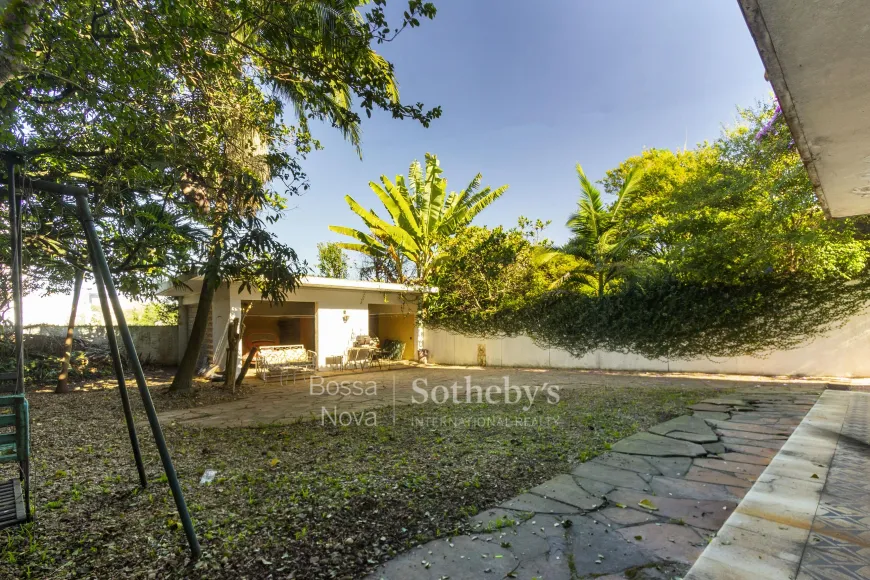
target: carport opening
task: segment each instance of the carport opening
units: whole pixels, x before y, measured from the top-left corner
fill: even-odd
[[[368,308],[369,320],[369,335],[378,338],[382,348],[385,341],[398,341],[404,343],[404,349],[401,359],[406,360],[414,360],[415,313],[409,312],[406,306],[390,304],[370,304]]]
[[[264,301],[255,301],[248,303],[243,303],[243,309],[249,307],[244,319],[243,350],[246,355],[253,346],[285,345],[302,345],[309,350],[315,350],[315,302],[289,302],[279,305],[273,305]]]

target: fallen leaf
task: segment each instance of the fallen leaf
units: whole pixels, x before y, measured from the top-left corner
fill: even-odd
[[[645,499],[639,502],[638,501],[638,505],[647,509],[652,510],[656,510],[658,509],[649,499]]]

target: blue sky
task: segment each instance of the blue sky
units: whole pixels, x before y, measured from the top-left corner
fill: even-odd
[[[314,129],[326,149],[312,153],[304,163],[312,188],[303,196],[291,198],[284,218],[273,229],[312,266],[316,263],[316,242],[342,239],[328,230],[328,225],[362,226],[343,200],[346,193],[367,207],[381,206],[366,184],[384,174],[406,173],[410,162],[430,152],[438,155],[451,190],[463,188],[478,171],[489,186],[511,185],[507,193],[479,216],[475,224],[514,226],[519,215],[553,221],[544,235],[563,243],[569,234],[563,223],[574,209],[579,190],[573,166],[579,161],[592,179],[599,180],[606,170],[646,147],[677,148],[716,138],[723,124],[734,123],[737,105],[746,106],[771,95],[761,62],[735,0],[538,0],[436,0],[437,18],[400,35],[392,44],[380,47],[380,52],[395,64],[402,100],[441,106],[444,114],[427,129],[414,122],[393,120],[388,114],[374,115],[363,124],[363,161],[338,133],[325,125]]]

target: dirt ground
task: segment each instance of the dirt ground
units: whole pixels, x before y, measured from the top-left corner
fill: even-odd
[[[592,387],[701,388],[719,389],[755,385],[824,384],[814,380],[727,375],[633,373],[608,373],[563,369],[534,369],[427,366],[403,366],[389,370],[369,369],[365,371],[332,372],[298,377],[295,382],[289,377],[282,383],[277,379],[266,382],[250,374],[244,385],[251,395],[220,404],[168,411],[160,414],[161,421],[203,427],[248,427],[266,424],[287,424],[303,419],[332,420],[338,414],[347,421],[348,414],[360,417],[365,410],[375,410],[380,419],[392,421],[392,406],[430,401],[432,393],[439,402],[446,394],[442,387],[447,389],[447,403],[458,401],[486,402],[487,388],[494,387],[489,392],[489,401],[510,406],[517,395],[516,389],[506,396],[505,384],[522,389],[521,400],[527,402],[531,391],[535,403],[540,404],[553,389],[582,389]],[[539,390],[535,398],[535,387],[549,390]],[[481,387],[480,397],[475,387]]]
[[[167,394],[171,371],[149,372],[151,390],[203,550],[202,560],[191,563],[174,505],[136,389],[130,392],[150,485],[139,488],[116,384],[111,379],[86,383],[69,395],[54,395],[49,388],[30,392],[34,523],[0,532],[0,578],[358,578],[388,558],[431,539],[461,533],[467,517],[497,504],[605,451],[618,440],[685,412],[686,406],[732,388],[762,383],[730,377],[673,377],[546,370],[437,368],[365,372],[323,377],[338,384],[376,384],[377,393],[312,394],[310,380],[284,386],[251,380],[237,393],[203,382],[188,397]],[[331,408],[333,415],[375,413],[375,423],[323,419],[322,407]],[[521,387],[518,402],[504,401],[504,390],[485,398],[488,387],[504,385],[506,375],[511,386]],[[414,387],[415,378],[429,400],[424,404],[396,404],[423,397]],[[546,384],[560,386],[558,400],[540,390]],[[199,483],[206,469],[218,472],[212,484]],[[539,388],[532,404],[523,403],[535,387]],[[472,381],[471,402],[466,397],[466,380]],[[481,386],[483,401],[477,403],[475,386]]]

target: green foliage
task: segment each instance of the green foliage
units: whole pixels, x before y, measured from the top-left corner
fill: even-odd
[[[514,313],[509,320],[512,334],[525,333],[542,344],[563,349],[579,357],[597,349],[640,354],[649,358],[693,359],[702,357],[756,355],[775,350],[794,348],[807,339],[826,333],[865,308],[870,294],[870,282],[863,280],[856,284],[834,279],[823,280],[767,277],[757,280],[750,285],[702,284],[687,282],[665,275],[659,275],[628,283],[621,290],[600,297],[564,290],[554,291],[528,303],[522,312]]]
[[[125,312],[126,321],[131,325],[147,326],[164,325],[172,326],[177,324],[178,318],[178,303],[173,299],[161,299],[145,304],[144,306]]]
[[[483,335],[509,332],[511,317],[528,303],[541,296],[555,280],[565,275],[564,269],[558,270],[555,263],[539,266],[534,259],[535,249],[534,242],[546,224],[539,221],[532,228],[529,220],[521,217],[519,227],[506,230],[500,226],[492,229],[474,226],[465,228],[443,245],[441,251],[443,256],[431,283],[439,288],[438,294],[425,296],[422,312],[427,327],[442,328],[470,335]]]
[[[343,279],[349,278],[349,263],[346,255],[338,243],[333,242],[317,243],[318,256],[317,271],[320,276]]]
[[[562,262],[568,269],[567,275],[557,283],[572,283],[599,296],[616,287],[620,281],[630,274],[632,267],[636,265],[636,255],[634,251],[645,235],[646,228],[642,225],[630,226],[625,219],[625,208],[630,203],[640,176],[637,169],[627,173],[616,193],[616,199],[612,204],[605,206],[600,192],[586,176],[581,166],[577,164],[576,169],[581,186],[581,197],[578,203],[578,210],[570,216],[567,224],[573,235],[562,250],[547,250],[543,248],[536,253],[536,262],[542,264],[552,261]]]
[[[275,219],[285,207],[282,197],[308,188],[299,161],[318,144],[309,133],[310,119],[327,121],[358,146],[360,115],[378,109],[428,125],[441,111],[400,102],[391,65],[371,48],[435,15],[433,4],[411,0],[396,27],[386,22],[386,3],[336,0],[266,3],[230,3],[190,0],[132,3],[36,0],[11,4],[0,23],[14,45],[0,57],[0,146],[23,152],[28,176],[89,186],[100,235],[107,240],[106,251],[124,292],[147,297],[161,277],[177,278],[195,268],[218,281],[237,274],[276,298],[293,288],[299,270],[293,252],[270,237],[258,212]],[[45,210],[31,221],[25,242],[31,249],[26,266],[30,277],[39,277],[51,292],[68,289],[72,268],[82,266],[84,252],[74,244],[79,230],[71,214],[51,207],[52,200],[34,193],[27,204]],[[154,203],[167,219],[158,227],[144,214],[154,215]],[[215,263],[216,256],[254,261],[227,265]],[[283,111],[290,104],[294,116]]]
[[[579,357],[597,349],[636,353],[651,358],[759,355],[775,350],[793,348],[809,339],[824,334],[866,308],[870,297],[868,224],[866,219],[826,220],[784,123],[780,120],[764,140],[754,137],[773,114],[772,107],[743,111],[743,124],[725,132],[719,140],[690,151],[647,150],[607,173],[603,188],[617,200],[605,206],[598,191],[581,175],[583,194],[579,210],[570,220],[575,237],[565,248],[575,261],[560,259],[567,271],[529,272],[524,269],[524,246],[516,241],[503,243],[508,259],[502,263],[484,242],[496,238],[495,233],[471,232],[465,249],[459,237],[451,250],[457,275],[441,274],[441,295],[430,299],[428,316],[436,326],[472,335],[527,334],[540,344],[561,348]],[[609,276],[591,292],[577,284],[560,284],[556,290],[542,291],[538,285],[508,283],[517,280],[564,280],[566,276],[592,276],[595,264]],[[560,258],[544,244],[533,252],[537,266],[558,264]],[[600,244],[602,231],[613,237]]]
[[[393,264],[396,282],[406,282],[410,280],[427,283],[444,254],[439,247],[473,220],[475,216],[507,190],[507,184],[493,191],[490,187],[480,188],[482,176],[478,173],[464,190],[447,193],[447,180],[443,177],[437,156],[426,153],[425,170],[417,160],[410,165],[407,184],[403,176],[397,175],[393,182],[385,175],[381,175],[382,186],[374,182],[368,184],[387,210],[391,221],[384,220],[372,210],[367,210],[349,196],[344,197],[352,211],[360,217],[368,228],[369,233],[341,226],[329,226],[332,231],[356,239],[357,243],[341,243],[340,246]],[[410,263],[414,269],[413,273],[406,272],[405,263]]]
[[[714,143],[701,145],[693,151],[648,150],[627,160],[609,173],[604,181],[606,191],[615,192],[632,171],[643,171],[636,193],[626,211],[630,223],[635,227],[647,227],[648,235],[644,243],[644,251],[656,264],[665,268],[679,279],[700,283],[745,284],[771,276],[780,277],[798,276],[821,280],[831,277],[846,279],[859,276],[866,267],[870,246],[860,229],[867,219],[827,220],[816,199],[811,184],[784,122],[779,120],[772,132],[759,142],[754,135],[772,116],[774,110],[768,108],[741,111],[743,124],[727,131]]]

